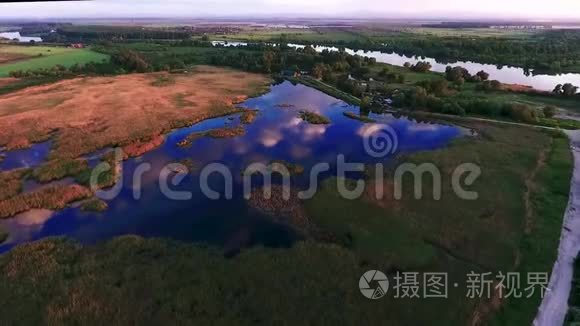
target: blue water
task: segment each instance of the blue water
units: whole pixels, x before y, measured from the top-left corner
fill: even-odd
[[[260,111],[257,120],[246,127],[246,135],[234,138],[222,139],[203,138],[194,141],[191,147],[182,148],[175,145],[190,133],[239,124],[239,117],[211,119],[191,127],[177,130],[167,136],[163,146],[139,158],[123,162],[123,188],[119,196],[108,202],[110,208],[104,213],[85,213],[74,207],[58,212],[35,210],[1,222],[11,233],[9,241],[0,247],[0,252],[8,250],[17,244],[52,236],[67,236],[84,243],[93,243],[121,235],[135,234],[147,237],[166,237],[189,242],[200,242],[224,247],[226,251],[235,251],[241,248],[256,245],[283,247],[291,245],[298,237],[291,229],[275,223],[248,207],[243,197],[241,173],[247,165],[257,162],[267,163],[273,160],[284,160],[304,166],[307,171],[302,175],[293,177],[292,184],[304,189],[308,184],[308,169],[319,162],[326,162],[335,167],[338,154],[344,155],[347,162],[368,163],[382,162],[396,159],[396,154],[386,158],[373,158],[365,152],[362,135],[366,129],[387,125],[394,129],[398,138],[398,154],[441,148],[464,133],[458,127],[427,123],[421,123],[405,118],[396,118],[390,115],[371,114],[371,118],[377,119],[377,124],[366,124],[343,116],[344,111],[359,112],[359,108],[345,103],[308,87],[285,82],[272,87],[270,92],[260,97],[248,100],[243,106]],[[168,199],[160,192],[158,176],[164,165],[190,157],[196,164],[221,163],[228,167],[234,179],[233,199],[210,200],[201,193],[198,172],[188,176],[173,190],[187,190],[193,193],[192,200],[178,201]],[[131,178],[136,167],[144,163],[151,164],[152,170],[143,175],[142,198],[134,200]],[[298,118],[299,111],[304,109],[315,111],[331,119],[330,125],[311,125]],[[5,162],[26,161],[28,165],[36,163],[47,154],[37,148],[38,156],[31,149],[27,152],[36,159],[31,161],[22,153],[9,153]],[[218,192],[224,188],[222,176],[212,175],[210,185]],[[292,108],[279,108],[278,104],[292,104]],[[335,173],[331,170],[319,178],[325,178]],[[13,162],[6,165],[14,168]]]
[[[2,159],[0,159],[0,171],[4,171],[21,168],[32,168],[37,166],[44,162],[49,155],[52,141],[48,141],[42,143],[34,144],[29,148],[21,150],[12,151],[5,153],[0,151],[0,155],[7,155]]]

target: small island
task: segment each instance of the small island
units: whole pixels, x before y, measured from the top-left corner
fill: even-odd
[[[305,121],[311,124],[321,125],[326,124],[330,124],[331,121],[328,118],[316,113],[309,111],[301,111],[299,115],[300,118]]]

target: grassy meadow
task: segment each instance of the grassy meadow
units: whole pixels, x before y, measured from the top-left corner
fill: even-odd
[[[540,31],[531,30],[503,29],[479,28],[407,28],[403,30],[406,32],[422,35],[430,35],[440,37],[465,37],[474,38],[472,37],[481,38],[492,37],[512,39],[522,39],[537,35]]]
[[[411,179],[403,179],[403,197],[401,201],[394,200],[392,170],[382,176],[374,176],[368,184],[365,198],[352,201],[343,200],[336,191],[335,180],[327,181],[317,195],[306,203],[307,212],[317,226],[333,232],[342,244],[370,266],[386,265],[385,270],[448,272],[460,285],[460,291],[452,292],[446,307],[453,306],[453,311],[432,302],[413,301],[413,312],[398,311],[396,302],[384,306],[393,315],[399,315],[399,319],[424,324],[436,319],[443,324],[466,324],[475,308],[484,309],[489,303],[466,300],[464,284],[466,271],[486,272],[531,271],[550,272],[555,259],[563,215],[567,202],[572,165],[566,137],[523,127],[506,127],[493,124],[462,122],[466,127],[475,128],[480,135],[476,138],[459,140],[444,150],[414,154],[402,160],[418,164],[433,162],[442,172],[442,200],[434,200],[430,191],[432,182],[428,176],[423,180],[424,198],[420,200],[413,199]],[[519,325],[530,324],[541,299],[537,297],[503,302],[499,311],[491,309],[483,318],[499,325]],[[455,167],[464,162],[472,162],[481,167],[482,175],[469,191],[478,191],[479,197],[476,201],[461,200],[452,192],[450,175]],[[383,182],[386,196],[382,201],[372,197],[375,182]]]
[[[216,35],[212,36],[212,39],[219,40],[234,40],[254,42],[262,41],[266,42],[275,41],[279,41],[282,37],[289,41],[296,40],[311,42],[325,42],[342,41],[349,42],[358,40],[360,37],[358,34],[338,29],[329,29],[319,28],[311,29],[289,28],[244,28],[241,32],[223,35]]]
[[[0,77],[7,77],[11,71],[24,70],[31,70],[43,68],[47,69],[59,65],[69,67],[75,64],[81,65],[91,62],[101,62],[110,59],[108,55],[95,52],[89,49],[76,49],[61,47],[31,46],[8,46],[0,45],[0,53],[13,53],[22,55],[27,57],[17,61],[0,64]]]

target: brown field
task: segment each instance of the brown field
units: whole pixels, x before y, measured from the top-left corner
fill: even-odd
[[[126,158],[139,156],[162,145],[165,134],[173,129],[194,124],[209,118],[240,112],[235,106],[249,96],[263,91],[270,82],[265,76],[239,72],[233,70],[203,66],[197,68],[188,74],[167,76],[163,74],[138,74],[113,77],[81,78],[62,81],[54,84],[33,87],[5,95],[0,97],[0,146],[6,146],[6,150],[29,147],[32,143],[54,138],[55,144],[49,161],[33,171],[32,177],[40,182],[49,182],[72,176],[83,186],[88,182],[89,170],[86,160],[78,159],[83,155],[108,147],[122,147]],[[92,197],[93,192],[81,185],[53,186],[39,191],[21,194],[22,181],[28,170],[6,172],[0,175],[0,180],[5,187],[0,192],[0,218],[6,218],[34,208],[40,208],[56,210],[64,208],[72,202]],[[116,168],[99,181],[102,188],[113,186],[119,174],[118,165],[109,154],[102,158]],[[242,128],[218,132],[207,134],[213,137],[230,137],[244,132]],[[105,209],[104,204],[94,201],[87,201],[88,209]],[[172,83],[160,88],[154,81],[170,77]],[[182,105],[175,104],[176,96],[182,99]],[[10,83],[13,79],[3,79]]]
[[[28,173],[28,170],[24,169],[16,170],[5,172],[0,173],[0,185],[2,185],[0,188],[0,201],[17,195],[21,192],[22,188],[22,180],[21,182],[22,177]]]
[[[127,146],[123,147],[123,151],[125,158],[129,158],[138,157],[150,151],[159,147],[163,144],[165,140],[163,136],[159,135],[153,135],[150,140],[146,141],[142,140],[133,142]]]
[[[89,168],[87,160],[81,159],[77,160],[73,159],[64,159],[60,160],[54,160],[43,165],[37,168],[33,171],[32,176],[35,180],[41,183],[47,183],[53,181],[60,180],[66,177],[73,177]]]
[[[533,87],[525,85],[517,84],[502,84],[501,87],[502,90],[516,92],[533,92],[535,91]]]
[[[75,158],[102,148],[114,146],[130,147],[135,143],[148,143],[175,128],[187,126],[209,118],[227,114],[236,110],[233,105],[254,94],[263,91],[270,81],[265,76],[212,67],[203,66],[195,69],[189,74],[171,76],[176,82],[166,87],[156,87],[151,84],[159,78],[159,74],[136,74],[113,77],[81,78],[62,81],[54,84],[35,87],[0,96],[0,146],[6,146],[8,150],[26,147],[35,142],[43,141],[54,135],[56,141],[51,158]],[[178,107],[175,103],[175,97],[187,94],[183,99],[196,105]],[[136,146],[135,151],[142,155],[142,146]]]
[[[190,146],[194,141],[203,137],[220,138],[232,138],[245,135],[246,131],[241,125],[237,127],[226,127],[213,129],[205,132],[195,132],[189,135],[183,140],[176,144],[180,147],[186,147]]]
[[[63,209],[70,203],[91,197],[93,195],[91,191],[83,186],[75,185],[70,185],[66,186],[56,186],[47,188],[36,192],[17,195],[17,196],[0,202],[0,218],[6,218],[11,217],[17,214],[25,212],[32,209],[44,209],[59,210]]]
[[[13,62],[24,59],[29,58],[29,56],[21,54],[15,53],[6,53],[0,52],[0,64],[10,63]]]

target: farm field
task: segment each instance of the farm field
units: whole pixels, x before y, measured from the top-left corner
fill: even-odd
[[[57,65],[61,65],[69,67],[75,64],[81,65],[91,62],[101,62],[109,59],[108,55],[95,52],[88,49],[74,49],[62,47],[30,46],[10,46],[0,45],[0,77],[7,77],[11,71],[24,70],[31,70],[43,68],[51,68]]]

